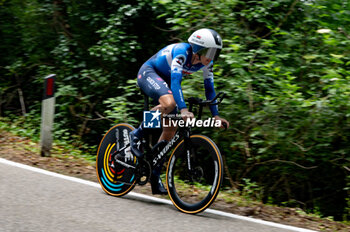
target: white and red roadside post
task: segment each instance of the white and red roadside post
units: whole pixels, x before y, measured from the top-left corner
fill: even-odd
[[[41,156],[49,156],[51,155],[50,151],[52,147],[52,143],[53,139],[52,132],[54,119],[55,107],[55,95],[54,97],[55,91],[55,74],[52,74],[45,77],[44,88],[44,94],[42,104],[41,127],[40,140],[41,152]]]

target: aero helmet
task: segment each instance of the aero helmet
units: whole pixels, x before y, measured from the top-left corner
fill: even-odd
[[[188,38],[188,41],[192,47],[193,54],[194,53],[196,53],[200,55],[203,55],[208,58],[214,60],[216,60],[218,57],[222,48],[222,40],[219,34],[215,31],[211,29],[200,29],[196,31]]]

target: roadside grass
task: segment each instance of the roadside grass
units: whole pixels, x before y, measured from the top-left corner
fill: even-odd
[[[78,158],[82,158],[88,162],[92,165],[95,165],[96,159],[95,153],[96,155],[97,146],[89,146],[85,144],[78,140],[77,136],[71,136],[68,132],[64,131],[56,131],[53,136],[54,140],[52,145],[51,156],[56,157],[68,158],[70,156]],[[34,153],[40,153],[40,148],[39,144],[40,140],[40,129],[35,124],[30,122],[30,119],[23,117],[17,117],[15,121],[10,118],[0,117],[0,130],[4,130],[18,136],[25,137],[30,139],[28,143],[24,146],[26,150],[30,151]]]

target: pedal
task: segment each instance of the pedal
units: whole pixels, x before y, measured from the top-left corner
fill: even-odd
[[[145,185],[148,181],[150,179],[151,173],[151,167],[149,163],[150,162],[144,161],[146,160],[142,160],[141,159],[140,164],[138,167],[138,179],[137,183],[140,185]]]

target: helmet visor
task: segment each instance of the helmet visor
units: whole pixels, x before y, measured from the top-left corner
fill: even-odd
[[[203,48],[205,49],[201,49],[198,53],[199,54],[202,56],[204,56],[210,59],[216,61],[221,51],[221,49],[215,48]]]

